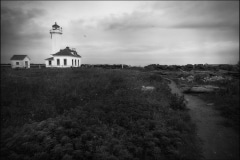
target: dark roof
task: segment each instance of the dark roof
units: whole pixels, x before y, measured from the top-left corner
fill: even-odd
[[[56,21],[54,25],[51,26],[56,29],[60,27],[61,26],[57,25]]]
[[[11,59],[9,60],[22,60],[26,57],[28,57],[30,59],[27,55],[13,55]]]
[[[55,54],[51,54],[54,56],[68,56],[77,57],[81,57],[80,54],[79,56],[75,50],[72,50],[68,47],[64,48],[66,49],[61,49],[60,51]]]
[[[47,60],[53,60],[53,57],[49,57],[51,58],[44,59]]]

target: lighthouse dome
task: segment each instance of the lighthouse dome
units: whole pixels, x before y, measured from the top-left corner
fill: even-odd
[[[61,27],[58,25],[57,25],[56,21],[54,25],[52,25],[53,30],[54,29],[57,29]]]

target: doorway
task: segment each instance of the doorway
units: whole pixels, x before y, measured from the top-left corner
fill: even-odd
[[[28,61],[25,61],[25,67],[28,68]]]

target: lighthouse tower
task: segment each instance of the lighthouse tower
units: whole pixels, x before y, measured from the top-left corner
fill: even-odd
[[[60,51],[61,45],[61,41],[62,29],[56,22],[54,23],[56,24],[52,25],[52,29],[50,31],[52,43],[52,54],[54,54]]]

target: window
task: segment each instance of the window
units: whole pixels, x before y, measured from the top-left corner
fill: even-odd
[[[60,65],[60,61],[61,60],[57,59],[57,65]]]
[[[78,67],[79,65],[79,59],[78,61]]]
[[[19,65],[19,62],[16,62],[16,65]]]
[[[67,65],[67,59],[64,59],[64,65]]]
[[[72,58],[72,67],[74,65],[73,60]]]
[[[49,65],[52,65],[51,60],[49,60]]]
[[[77,65],[76,62],[76,58],[75,61],[75,67]]]

